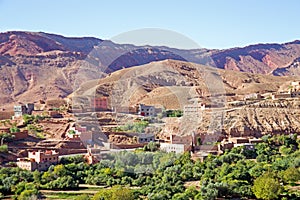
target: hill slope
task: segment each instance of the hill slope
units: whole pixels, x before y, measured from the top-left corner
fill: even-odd
[[[243,98],[244,94],[254,93],[277,92],[281,87],[292,80],[287,77],[278,77],[269,75],[265,75],[237,72],[219,69],[197,64],[181,61],[169,60],[153,62],[140,66],[119,70],[102,79],[97,82],[88,82],[82,85],[72,96],[80,95],[81,96],[98,95],[111,96],[113,106],[123,105],[126,106],[131,106],[139,103],[143,103],[157,105],[161,105],[168,109],[182,109],[183,105],[187,104],[190,99],[197,98],[201,98],[205,101],[212,101],[211,96],[216,96],[224,95],[227,100],[235,100]]]

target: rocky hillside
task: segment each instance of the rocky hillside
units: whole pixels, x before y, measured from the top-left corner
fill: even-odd
[[[187,118],[174,119],[167,121],[166,127],[163,128],[161,134],[163,135],[176,134],[183,135],[192,134],[192,132],[204,133],[221,132],[227,135],[230,135],[234,137],[247,136],[255,136],[260,137],[260,135],[282,133],[289,134],[300,133],[300,125],[299,121],[300,113],[300,102],[298,98],[296,99],[272,101],[274,100],[265,100],[255,105],[249,105],[233,108],[226,108],[218,110],[212,110],[208,109],[202,112],[200,116],[192,118],[188,116]],[[213,142],[217,139],[208,134],[205,139],[208,141],[212,139]]]
[[[280,76],[300,76],[300,57],[299,57],[295,59],[291,64],[286,67],[282,68],[279,68],[273,71],[273,75]]]
[[[202,65],[181,61],[169,60],[153,62],[148,64],[116,71],[105,78],[98,81],[93,81],[87,82],[81,86],[78,90],[74,92],[72,96],[81,96],[98,95],[111,97],[112,107],[132,106],[138,103],[142,103],[163,106],[168,109],[182,109],[184,105],[188,104],[191,99],[200,98],[209,104],[213,104],[213,101],[222,101],[219,97],[224,98],[224,102],[229,101],[243,99],[243,94],[256,93],[277,92],[283,86],[292,81],[287,77],[279,77],[268,75],[254,74],[218,69]]]
[[[293,61],[300,56],[300,41],[283,44],[264,44],[254,45],[243,48],[237,48],[225,50],[209,50],[205,49],[187,50],[183,50],[165,47],[137,46],[128,44],[120,45],[112,42],[90,37],[75,38],[39,32],[30,32],[12,31],[10,32],[0,33],[0,105],[4,105],[19,101],[23,102],[60,97],[65,97],[77,89],[80,84],[89,80],[96,79],[104,77],[108,74],[121,69],[146,64],[155,61],[169,59],[186,61],[213,66],[221,69],[266,74],[273,73],[275,75],[296,75],[289,67]],[[194,84],[191,76],[188,84]],[[148,84],[149,90],[153,87]],[[164,92],[159,90],[155,92]],[[178,91],[182,89],[178,87]]]
[[[212,56],[214,63],[218,68],[247,72],[265,74],[271,73],[275,70],[286,67],[291,64],[294,60],[299,57],[300,53],[300,41],[295,41],[290,43],[280,44],[262,44],[252,45],[242,48],[236,48],[219,51],[215,52]],[[279,73],[273,73],[276,75],[282,75]]]

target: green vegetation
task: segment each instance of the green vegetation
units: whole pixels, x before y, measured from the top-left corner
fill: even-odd
[[[279,181],[273,173],[269,173],[267,172],[257,178],[254,182],[253,188],[252,189],[256,197],[260,199],[265,199],[269,200],[273,199],[277,199],[283,188],[282,188]]]
[[[179,155],[157,151],[157,145],[152,143],[146,146],[144,151],[112,153],[103,158],[99,163],[92,165],[86,164],[82,157],[64,158],[59,165],[50,167],[47,172],[31,172],[15,168],[0,168],[0,192],[5,195],[13,194],[20,198],[24,196],[37,195],[37,191],[41,189],[77,190],[80,184],[97,185],[107,187],[91,197],[87,195],[81,195],[79,199],[147,199],[151,200],[158,199],[213,199],[217,198],[238,199],[296,199],[300,199],[300,191],[296,189],[300,183],[300,142],[295,135],[283,135],[285,136],[264,137],[264,142],[256,145],[255,149],[251,150],[242,147],[234,148],[219,156],[211,155],[203,162],[192,160],[189,153]],[[196,182],[198,187],[186,186],[186,182]]]
[[[44,138],[43,132],[43,130],[40,126],[33,124],[28,124],[27,127],[28,133],[34,135],[39,138],[43,138],[42,139]]]
[[[10,133],[16,133],[20,132],[20,129],[15,126],[14,126],[10,128]]]
[[[126,187],[118,186],[120,185],[116,185],[109,189],[102,189],[97,193],[95,195],[92,199],[93,200],[134,200],[134,194],[132,190]]]
[[[41,120],[45,119],[45,118],[44,116],[36,115],[37,116],[31,115],[26,114],[22,116],[23,118],[24,123],[25,125],[29,124],[33,124],[39,122]]]
[[[166,110],[166,116],[169,117],[182,117],[183,116],[183,112],[180,110]]]
[[[130,132],[139,133],[143,133],[145,129],[149,124],[149,122],[144,120],[143,120],[136,122],[127,124],[123,126],[118,127],[113,131],[120,132]]]
[[[154,152],[159,150],[160,144],[159,143],[151,142],[153,141],[150,142],[146,145],[144,146],[143,150],[146,151]]]
[[[5,145],[1,145],[0,148],[0,153],[4,153],[8,152],[8,147],[5,143]]]

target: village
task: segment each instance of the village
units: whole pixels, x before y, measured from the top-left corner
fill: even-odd
[[[3,166],[14,164],[21,168],[32,171],[36,170],[43,171],[47,170],[49,166],[57,164],[61,157],[79,155],[84,156],[88,163],[92,164],[100,161],[104,155],[121,151],[133,151],[153,143],[158,144],[160,151],[179,153],[190,152],[193,159],[199,159],[203,161],[209,154],[219,155],[234,147],[243,146],[248,149],[254,149],[256,144],[262,142],[261,138],[265,133],[250,130],[245,126],[243,131],[236,131],[234,126],[229,132],[221,129],[207,132],[192,128],[183,134],[177,134],[171,130],[181,121],[193,119],[199,119],[197,126],[200,127],[202,115],[208,112],[214,112],[221,109],[226,113],[246,106],[251,107],[260,106],[267,101],[276,101],[276,105],[282,107],[281,100],[298,99],[300,86],[300,82],[294,80],[285,92],[261,94],[257,93],[241,95],[238,100],[228,101],[224,105],[203,103],[200,99],[193,100],[190,104],[185,105],[182,110],[166,110],[162,107],[155,105],[146,105],[141,103],[132,107],[112,106],[108,96],[92,96],[69,99],[58,99],[15,105],[11,114],[1,115],[0,129],[1,141],[0,161]]]

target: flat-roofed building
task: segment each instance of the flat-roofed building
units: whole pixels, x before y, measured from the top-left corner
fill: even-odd
[[[23,169],[25,169],[30,171],[34,171],[36,170],[40,171],[44,171],[48,169],[51,165],[54,165],[58,163],[58,155],[59,155],[56,151],[52,150],[47,150],[45,151],[36,151],[28,152],[28,157],[26,158],[18,158],[17,162],[17,166]]]

